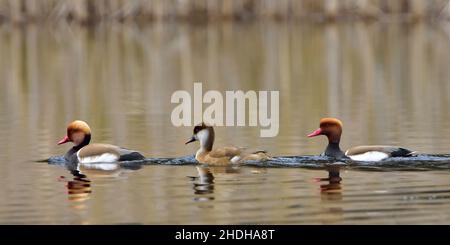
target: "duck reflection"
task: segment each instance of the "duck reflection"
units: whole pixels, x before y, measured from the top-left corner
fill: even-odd
[[[118,164],[113,168],[110,166],[105,167],[107,168],[100,167],[101,164],[93,165],[81,165],[77,163],[70,163],[66,165],[67,169],[72,176],[72,179],[68,180],[63,176],[60,177],[60,180],[66,182],[67,193],[68,195],[68,200],[77,204],[72,207],[79,209],[83,209],[84,207],[83,203],[89,199],[92,192],[92,183],[91,179],[106,178],[113,178],[118,177],[124,173],[127,172],[140,169],[143,166],[139,165],[126,165],[126,166]]]
[[[340,172],[341,168],[346,164],[338,162],[332,164],[326,165],[326,169],[328,173],[328,177],[326,178],[320,178],[319,181],[324,183],[320,185],[320,188],[322,196],[322,200],[342,200],[342,188],[341,183],[342,179],[340,176]]]
[[[193,189],[196,196],[193,201],[208,201],[215,199],[214,195],[215,187],[214,179],[215,181],[215,175],[228,174],[233,174],[241,172],[239,166],[213,166],[201,165],[196,167],[198,176],[192,177],[193,183]]]
[[[342,179],[340,175],[340,170],[346,164],[339,162],[330,164],[325,166],[328,173],[328,177],[317,179],[321,182],[320,187],[321,200],[322,204],[321,206],[323,217],[323,222],[326,224],[339,223],[343,218],[343,208],[341,202],[343,198],[342,193],[343,190],[341,184]]]
[[[196,168],[198,173],[198,177],[196,177],[195,181],[193,184],[194,194],[199,195],[211,194],[214,193],[214,176],[209,167],[197,166]]]
[[[77,170],[73,171],[70,172],[73,176],[72,180],[67,181],[67,186],[66,184],[67,189],[68,197],[69,200],[75,202],[83,202],[89,199],[89,196],[92,191],[91,186],[91,180],[88,179],[86,175]]]

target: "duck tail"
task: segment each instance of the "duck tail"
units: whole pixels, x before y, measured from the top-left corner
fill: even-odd
[[[413,151],[410,150],[405,148],[399,147],[400,148],[396,148],[393,152],[392,150],[391,156],[394,157],[406,157],[415,156],[417,152]]]
[[[420,153],[417,151],[412,151],[408,153],[407,156],[416,156]]]

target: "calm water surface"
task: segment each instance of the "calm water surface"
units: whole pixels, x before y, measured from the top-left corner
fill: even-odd
[[[91,29],[74,26],[54,26],[0,27],[0,174],[0,224],[108,224],[131,223],[156,224],[225,224],[230,223],[323,224],[450,224],[450,172],[448,168],[434,169],[423,168],[400,171],[394,168],[382,167],[373,171],[351,168],[341,168],[341,181],[334,177],[329,179],[325,168],[315,169],[284,167],[270,168],[247,166],[228,168],[208,168],[191,165],[146,165],[136,169],[124,168],[112,171],[82,169],[80,173],[72,173],[62,166],[35,161],[65,153],[70,146],[57,146],[56,142],[64,135],[67,123],[75,119],[83,119],[89,123],[93,131],[93,142],[106,142],[139,150],[149,157],[180,157],[193,154],[198,146],[194,144],[185,146],[184,141],[192,134],[192,127],[172,127],[170,114],[175,105],[170,103],[170,94],[179,89],[192,91],[194,81],[203,82],[203,90],[280,90],[280,133],[276,138],[259,138],[259,127],[224,127],[216,129],[216,146],[229,144],[266,149],[276,156],[319,154],[327,144],[324,138],[309,139],[304,136],[318,127],[318,120],[325,116],[337,116],[344,121],[343,148],[361,144],[389,144],[400,145],[425,153],[441,154],[450,152],[450,69],[449,27],[425,24],[407,25],[398,23],[370,24],[326,24],[270,23],[219,24],[199,26],[164,24],[143,27],[131,25],[106,25]]]

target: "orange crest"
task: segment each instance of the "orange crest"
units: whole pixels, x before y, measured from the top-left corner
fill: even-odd
[[[322,118],[320,121],[320,127],[323,128],[329,126],[339,126],[341,129],[343,126],[342,122],[339,119],[335,118]]]

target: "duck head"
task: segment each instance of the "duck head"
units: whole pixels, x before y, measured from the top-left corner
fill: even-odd
[[[329,143],[339,143],[342,132],[342,123],[339,119],[333,118],[322,118],[320,121],[320,127],[316,130],[309,134],[308,137],[313,137],[321,135],[323,135],[327,136]]]
[[[89,144],[91,137],[91,132],[90,128],[86,122],[79,120],[77,120],[70,123],[67,128],[67,135],[63,138],[56,144],[60,145],[69,142],[73,142],[75,146],[78,146],[85,145]]]
[[[194,128],[192,137],[184,144],[188,144],[195,141],[199,141],[202,148],[203,148],[208,151],[211,151],[213,145],[215,134],[212,126],[209,126],[203,123],[200,124],[195,126]]]

